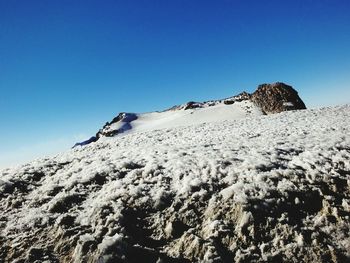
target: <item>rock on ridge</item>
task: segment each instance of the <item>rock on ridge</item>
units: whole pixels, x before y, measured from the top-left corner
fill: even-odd
[[[277,82],[272,84],[263,84],[259,85],[257,90],[251,95],[251,101],[255,103],[265,114],[278,113],[284,111],[292,110],[307,109],[304,103],[299,96],[297,91],[290,86],[285,84],[281,82]]]

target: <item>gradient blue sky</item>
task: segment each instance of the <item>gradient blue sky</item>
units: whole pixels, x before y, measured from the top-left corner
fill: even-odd
[[[261,83],[282,81],[294,86],[309,107],[315,107],[350,103],[350,0],[238,1],[229,0],[207,1],[176,0],[110,1],[50,1],[0,0],[0,167],[16,164],[42,155],[54,153],[68,148],[75,142],[91,136],[107,121],[121,111],[141,112],[159,110],[191,100],[199,101],[230,96],[245,90],[251,92]]]

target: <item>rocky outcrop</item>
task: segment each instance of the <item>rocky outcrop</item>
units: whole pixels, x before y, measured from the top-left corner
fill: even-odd
[[[103,128],[99,130],[95,137],[98,139],[99,138],[103,136],[108,137],[112,137],[116,135],[124,132],[131,129],[131,127],[130,123],[135,120],[137,119],[137,115],[133,113],[129,113],[123,112],[118,114],[118,116],[114,118],[111,122],[107,122],[103,127]],[[112,125],[119,123],[115,128],[112,128]]]
[[[186,110],[192,109],[199,108],[201,107],[201,103],[191,101],[189,102],[185,105],[183,109]]]
[[[104,137],[112,137],[116,135],[124,132],[131,129],[132,128],[130,123],[135,120],[137,119],[137,115],[133,113],[127,113],[123,112],[118,114],[115,118],[113,118],[111,122],[106,122],[104,126],[97,132],[95,136],[90,137],[89,139],[82,142],[78,142],[71,148],[74,148],[78,146],[84,146],[97,141],[99,138]],[[111,125],[119,123],[119,125],[115,125],[118,127],[114,129]]]
[[[304,103],[298,95],[298,92],[292,88],[292,87],[281,82],[270,84],[265,84],[259,85],[258,89],[251,95],[251,99],[257,106],[261,108],[264,113],[268,114],[291,110],[306,109],[306,107]]]
[[[251,101],[257,106],[266,114],[280,113],[284,111],[306,109],[305,104],[299,96],[297,91],[293,87],[281,82],[278,82],[270,84],[263,84],[259,85],[256,91],[252,94],[245,92],[239,94],[222,100],[216,100],[204,102],[195,102],[191,101],[183,105],[171,108],[170,110],[186,110],[207,107],[214,106],[221,103],[228,105],[247,100]]]

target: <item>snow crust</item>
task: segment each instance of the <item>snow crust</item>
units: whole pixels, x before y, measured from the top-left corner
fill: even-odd
[[[132,129],[126,130],[124,135],[104,139],[83,147],[77,147],[52,158],[40,159],[19,167],[0,171],[0,261],[51,262],[143,262],[192,262],[248,262],[280,261],[305,262],[329,260],[350,260],[350,105],[313,110],[293,111],[273,115],[261,116],[257,109],[251,108],[255,113],[251,115],[242,109],[242,105],[252,106],[243,101],[239,104],[221,105],[190,111],[151,113],[139,115],[131,123]]]
[[[187,126],[205,123],[221,122],[227,120],[229,121],[242,119],[248,116],[259,116],[263,114],[260,109],[248,100],[238,101],[230,105],[223,104],[225,103],[221,101],[213,101],[196,105],[196,108],[184,110],[185,104],[173,110],[169,110],[161,112],[154,112],[138,114],[133,114],[136,118],[128,118],[107,126],[102,132],[107,133],[113,131],[118,131],[118,134],[125,134],[177,127],[183,126]]]

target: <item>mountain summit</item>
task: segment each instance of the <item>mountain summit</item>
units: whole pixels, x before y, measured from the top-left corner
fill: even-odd
[[[296,91],[292,87],[281,82],[270,84],[265,84],[259,85],[256,91],[251,94],[243,92],[238,95],[230,97],[225,99],[202,102],[190,102],[170,108],[164,111],[138,114],[124,112],[120,113],[111,121],[106,123],[96,134],[88,140],[77,144],[74,146],[82,146],[94,142],[103,137],[112,137],[117,135],[138,132],[192,125],[209,122],[236,120],[252,116],[256,116],[266,114],[278,113],[284,111],[306,109],[305,105]]]

